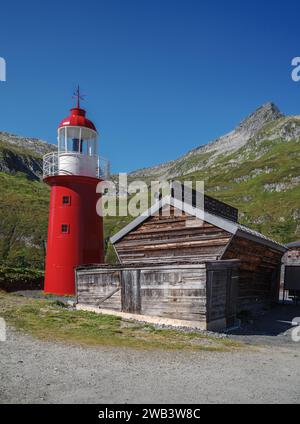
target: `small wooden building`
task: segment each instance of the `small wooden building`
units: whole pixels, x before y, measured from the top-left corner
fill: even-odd
[[[283,275],[283,292],[285,298],[286,291],[288,291],[288,296],[293,298],[298,301],[300,297],[300,241],[296,241],[288,244],[286,246],[288,250],[283,257],[283,266],[284,270]]]
[[[193,321],[201,321],[210,329],[232,326],[237,313],[243,310],[254,312],[270,305],[278,300],[279,292],[281,259],[286,250],[284,246],[238,223],[238,210],[209,196],[204,197],[203,208],[197,204],[194,190],[187,196],[179,195],[173,190],[171,195],[163,198],[145,213],[134,220],[115,235],[111,239],[120,263],[118,266],[107,266],[84,267],[77,270],[77,286],[78,302],[85,304],[101,304],[101,308],[116,309],[146,315]]]
[[[192,263],[138,263],[125,265],[100,265],[79,267],[76,271],[77,293],[78,304],[90,307],[98,307],[106,311],[123,312],[143,316],[146,322],[150,317],[160,317],[167,320],[161,322],[170,323],[187,321],[201,329],[220,329],[234,325],[236,313],[236,298],[238,261],[229,260]]]
[[[293,242],[286,244],[286,246],[287,250],[283,257],[283,264],[287,266],[300,266],[300,240],[298,241]]]

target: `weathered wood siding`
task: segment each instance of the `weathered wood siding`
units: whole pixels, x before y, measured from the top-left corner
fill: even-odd
[[[121,277],[122,289],[121,287],[122,311],[124,312],[137,313],[141,313],[142,308],[141,307],[141,286],[140,282],[141,270],[139,269],[125,269],[121,271]]]
[[[205,264],[194,266],[173,266],[169,268],[161,269],[149,269],[141,270],[140,291],[141,289],[141,314],[149,315],[194,321],[206,321],[206,273]]]
[[[219,327],[229,327],[235,324],[236,313],[237,291],[239,275],[238,270],[239,262],[227,263],[223,261],[219,261],[215,263],[207,264],[207,322],[210,323],[220,322]]]
[[[182,212],[170,206],[170,212],[167,216],[161,211],[150,217],[139,226],[122,238],[119,242],[115,243],[116,250],[121,263],[126,263],[169,262],[174,261],[178,262],[187,260],[196,261],[216,259],[220,257],[231,238],[231,234],[219,228],[198,219],[185,213],[180,216],[176,216]]]
[[[195,321],[206,321],[206,268],[204,263],[195,265],[183,265],[155,266],[135,268],[118,267],[93,269],[88,270],[84,269],[77,271],[76,275],[77,293],[77,302],[81,304],[97,305],[102,308],[120,310],[125,312],[138,313],[146,315]],[[108,295],[121,285],[121,291],[106,299]],[[106,300],[99,305],[99,301]]]
[[[192,321],[211,322],[220,321],[224,327],[235,318],[235,303],[236,299],[233,295],[232,277],[237,266],[237,261],[217,261],[213,263],[153,265],[128,266],[122,265],[113,267],[107,266],[88,269],[84,268],[76,271],[77,294],[77,303],[96,306],[101,308],[112,309],[126,312],[159,317]],[[107,297],[116,290],[121,284],[121,290],[110,297]]]
[[[280,281],[280,268],[282,253],[259,243],[239,237],[235,236],[231,241],[227,249],[221,259],[234,259],[238,258],[241,262],[239,273],[239,279],[237,304],[238,310],[256,310],[268,305],[278,300],[278,296]]]
[[[77,302],[86,305],[96,305],[103,300],[99,307],[108,309],[121,311],[121,270],[115,269],[111,270],[98,268],[100,269],[86,269],[76,272],[76,282]],[[113,294],[113,295],[106,299],[107,296],[114,292],[118,287],[120,290]]]

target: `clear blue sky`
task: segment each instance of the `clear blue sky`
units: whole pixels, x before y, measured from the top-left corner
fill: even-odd
[[[10,1],[1,3],[0,54],[7,62],[7,83],[0,82],[0,129],[22,135],[39,137],[55,144],[57,123],[65,116],[72,105],[72,93],[78,82],[87,96],[85,104],[89,116],[96,124],[101,134],[100,153],[111,160],[113,171],[127,171],[173,159],[193,148],[229,131],[246,115],[263,103],[272,100],[287,114],[300,114],[300,85],[291,81],[291,58],[300,55],[300,0],[270,1],[157,0],[31,1]]]

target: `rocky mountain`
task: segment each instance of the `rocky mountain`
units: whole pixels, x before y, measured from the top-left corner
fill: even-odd
[[[256,110],[245,119],[231,132],[205,145],[196,148],[176,160],[149,168],[138,170],[130,174],[131,178],[144,178],[146,182],[152,179],[203,180],[205,184],[205,192],[238,208],[240,221],[280,241],[285,242],[300,238],[300,116],[284,116],[274,103],[267,103]]]
[[[12,173],[22,172],[32,179],[39,180],[42,174],[42,156],[47,153],[56,150],[55,146],[39,139],[35,138],[29,138],[17,136],[6,132],[0,132],[0,171]]]
[[[246,118],[233,130],[227,134],[202,146],[197,147],[176,160],[161,164],[153,167],[140,169],[129,174],[133,177],[141,177],[158,176],[166,179],[173,178],[202,169],[203,165],[208,168],[215,163],[221,155],[226,155],[236,151],[246,145],[249,140],[256,136],[259,132],[267,123],[272,122],[284,117],[278,108],[274,103],[270,102],[260,107]]]
[[[300,238],[300,116],[284,116],[273,103],[267,103],[246,118],[231,132],[205,145],[197,147],[183,156],[170,162],[148,168],[135,171],[130,174],[131,179],[144,179],[148,184],[151,179],[204,180],[206,193],[231,204],[239,209],[239,221],[248,225],[281,242],[293,241]],[[19,137],[0,132],[0,262],[11,266],[17,265],[32,267],[43,267],[43,245],[46,237],[49,195],[49,189],[40,179],[42,168],[42,155],[54,150],[55,146],[36,139]],[[130,218],[116,217],[108,217],[105,221],[106,236],[110,236],[127,223]]]

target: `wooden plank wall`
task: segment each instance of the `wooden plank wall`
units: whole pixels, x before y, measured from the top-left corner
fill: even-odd
[[[89,305],[95,305],[121,284],[121,292],[116,293],[110,298],[101,303],[101,308],[104,308],[161,317],[198,321],[206,321],[206,268],[204,263],[195,265],[181,265],[157,266],[134,268],[101,268],[77,271],[77,303]]]
[[[126,269],[121,271],[121,279],[122,289],[121,293],[122,305],[122,311],[126,312],[135,313],[141,313],[142,308],[141,307],[141,292],[140,288],[141,286],[140,282],[141,270],[139,269]]]
[[[206,269],[204,264],[199,264],[197,268],[174,266],[168,269],[151,269],[141,270],[141,313],[147,315],[194,321],[206,321]]]
[[[89,270],[85,270],[77,271],[76,276],[76,280],[77,302],[81,304],[95,306],[102,299],[103,299],[119,287],[121,288],[121,270],[113,270],[91,269]],[[101,304],[101,308],[121,311],[121,289]]]
[[[226,315],[226,301],[227,279],[227,269],[222,269],[220,270],[212,270],[208,273],[207,290],[207,321],[209,322],[224,319]]]
[[[170,212],[168,216],[163,215],[161,211],[152,216],[139,226],[122,238],[119,242],[115,243],[115,247],[121,263],[129,263],[140,262],[144,263],[153,262],[177,262],[190,260],[194,261],[213,260],[221,256],[226,246],[231,238],[231,234],[219,228],[200,220],[193,216],[183,213],[182,216],[177,216],[178,211],[174,207],[170,207]]]
[[[240,261],[215,261],[209,263],[189,264],[149,265],[131,266],[122,265],[112,266],[103,266],[98,268],[77,270],[77,299],[78,303],[126,312],[159,317],[192,321],[211,322],[219,321],[224,328],[228,324],[233,326],[236,309],[236,299],[235,290],[237,283],[237,269]],[[114,292],[121,284],[121,290],[108,298],[109,294]],[[100,300],[104,301],[99,305]]]
[[[222,259],[234,259],[238,258],[241,262],[239,273],[238,298],[237,301],[238,310],[250,310],[254,311],[268,305],[277,300],[279,285],[279,270],[281,262],[282,253],[279,252],[269,247],[250,240],[235,236],[232,240],[224,254]]]
[[[207,264],[207,322],[210,323],[222,320],[224,327],[232,326],[235,324],[236,314],[237,291],[239,271],[238,271],[239,263],[235,262],[224,264],[222,260],[214,264]]]

